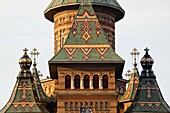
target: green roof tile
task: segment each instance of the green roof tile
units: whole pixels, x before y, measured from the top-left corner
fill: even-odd
[[[146,53],[142,59],[141,62],[143,69],[141,75],[139,79],[139,83],[135,97],[132,103],[128,108],[125,113],[159,113],[170,113],[170,108],[164,100],[159,87],[156,80],[156,76],[154,74],[152,70],[152,66],[154,62],[153,60],[148,53],[149,48],[148,50],[147,48],[145,49]]]
[[[109,44],[99,23],[95,13],[91,5],[89,4],[84,4],[80,6],[77,16],[75,18],[69,34],[67,39],[64,45],[61,49],[49,62],[49,63],[64,62],[70,63],[77,62],[87,62],[85,63],[91,62],[95,62],[102,63],[106,62],[115,63],[124,63],[124,61],[121,57],[117,55]]]
[[[130,80],[129,81],[128,87],[126,91],[122,97],[119,102],[123,102],[132,101],[136,98],[135,97],[139,83],[139,73],[137,68],[134,68],[132,71]]]
[[[55,10],[58,8],[65,6],[80,5],[82,1],[83,0],[52,0],[52,1],[46,9],[45,12],[46,19],[47,18],[51,21],[53,21],[53,16],[56,12]],[[98,5],[98,7],[105,6],[112,8],[115,10],[117,10],[119,14],[116,14],[116,19],[117,21],[123,18],[125,12],[124,11],[117,1],[115,0],[90,0],[90,2],[94,5]]]
[[[47,101],[46,102],[44,97],[44,101],[40,100],[41,99],[39,95],[41,94],[41,92],[37,92],[41,90],[37,89],[37,86],[39,87],[40,85],[35,85],[38,84],[33,82],[35,82],[34,79],[35,79],[32,75],[30,70],[29,70],[31,66],[32,62],[30,58],[28,56],[26,52],[25,52],[24,56],[20,59],[19,63],[20,63],[21,70],[17,78],[17,80],[14,88],[10,98],[6,105],[4,106],[0,112],[1,113],[49,113],[45,106]]]

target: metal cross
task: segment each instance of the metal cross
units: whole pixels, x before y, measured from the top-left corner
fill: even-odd
[[[131,71],[129,69],[125,75],[127,79],[130,79],[131,73]]]
[[[143,50],[147,52],[146,53],[147,55],[149,50],[146,46],[146,49]]]
[[[135,47],[131,53],[129,53],[133,56],[132,57],[134,60],[133,64],[135,68],[137,66],[137,62],[136,59],[137,61],[137,56],[140,54]]]
[[[28,49],[26,48],[25,48],[22,50],[26,53],[24,54],[27,54]]]
[[[37,59],[39,54],[40,54],[35,47],[31,52],[30,54],[32,54],[30,55],[34,57],[34,63],[35,67],[37,63],[38,64],[36,61],[36,57]]]

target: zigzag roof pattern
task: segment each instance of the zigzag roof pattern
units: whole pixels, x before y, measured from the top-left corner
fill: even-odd
[[[100,62],[119,63],[124,63],[124,60],[116,54],[110,45],[109,45],[105,35],[104,36],[104,32],[101,27],[94,11],[90,3],[85,3],[81,5],[78,11],[77,15],[74,20],[70,32],[66,41],[64,45],[61,49],[49,62],[49,63],[62,62],[68,62],[66,63],[75,62]]]
[[[45,99],[47,98],[43,98],[43,102],[39,95],[40,94],[43,92],[38,92],[37,87],[34,83],[35,82],[32,75],[30,70],[29,70],[31,66],[32,62],[30,58],[28,56],[26,52],[25,52],[24,56],[20,59],[19,63],[20,63],[21,70],[17,78],[17,80],[10,98],[6,105],[4,106],[0,112],[1,113],[49,113],[47,109],[46,108],[47,101]]]
[[[163,98],[159,87],[156,80],[156,76],[154,74],[152,70],[152,66],[154,62],[153,60],[148,53],[148,49],[147,48],[145,49],[146,53],[142,59],[141,62],[143,69],[143,70],[139,79],[139,86],[138,86],[136,94],[134,99],[132,103],[128,109],[127,109],[125,113],[170,113],[170,108]]]

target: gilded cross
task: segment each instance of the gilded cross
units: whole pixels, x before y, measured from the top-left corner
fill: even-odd
[[[36,57],[37,59],[39,54],[40,54],[35,47],[31,52],[32,53],[30,53],[32,57],[33,55],[34,61],[34,66],[36,66],[37,62],[36,61]]]
[[[26,48],[25,48],[22,50],[26,53],[24,54],[27,54],[28,49]]]
[[[133,64],[135,68],[137,65],[137,56],[141,53],[138,52],[136,48],[135,47],[131,53],[129,53],[133,56],[132,57],[134,60]]]
[[[129,79],[131,75],[131,71],[129,69],[125,75],[127,79]]]

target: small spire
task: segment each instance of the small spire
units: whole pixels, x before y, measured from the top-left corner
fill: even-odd
[[[131,54],[133,59],[134,59],[133,64],[136,69],[137,63],[137,56],[141,53],[138,52],[136,48],[134,48],[132,52],[129,54]]]
[[[32,54],[30,55],[34,57],[34,63],[33,65],[35,68],[38,63],[36,60],[36,57],[37,59],[39,54],[40,54],[37,50],[35,47],[31,52],[30,54]]]

